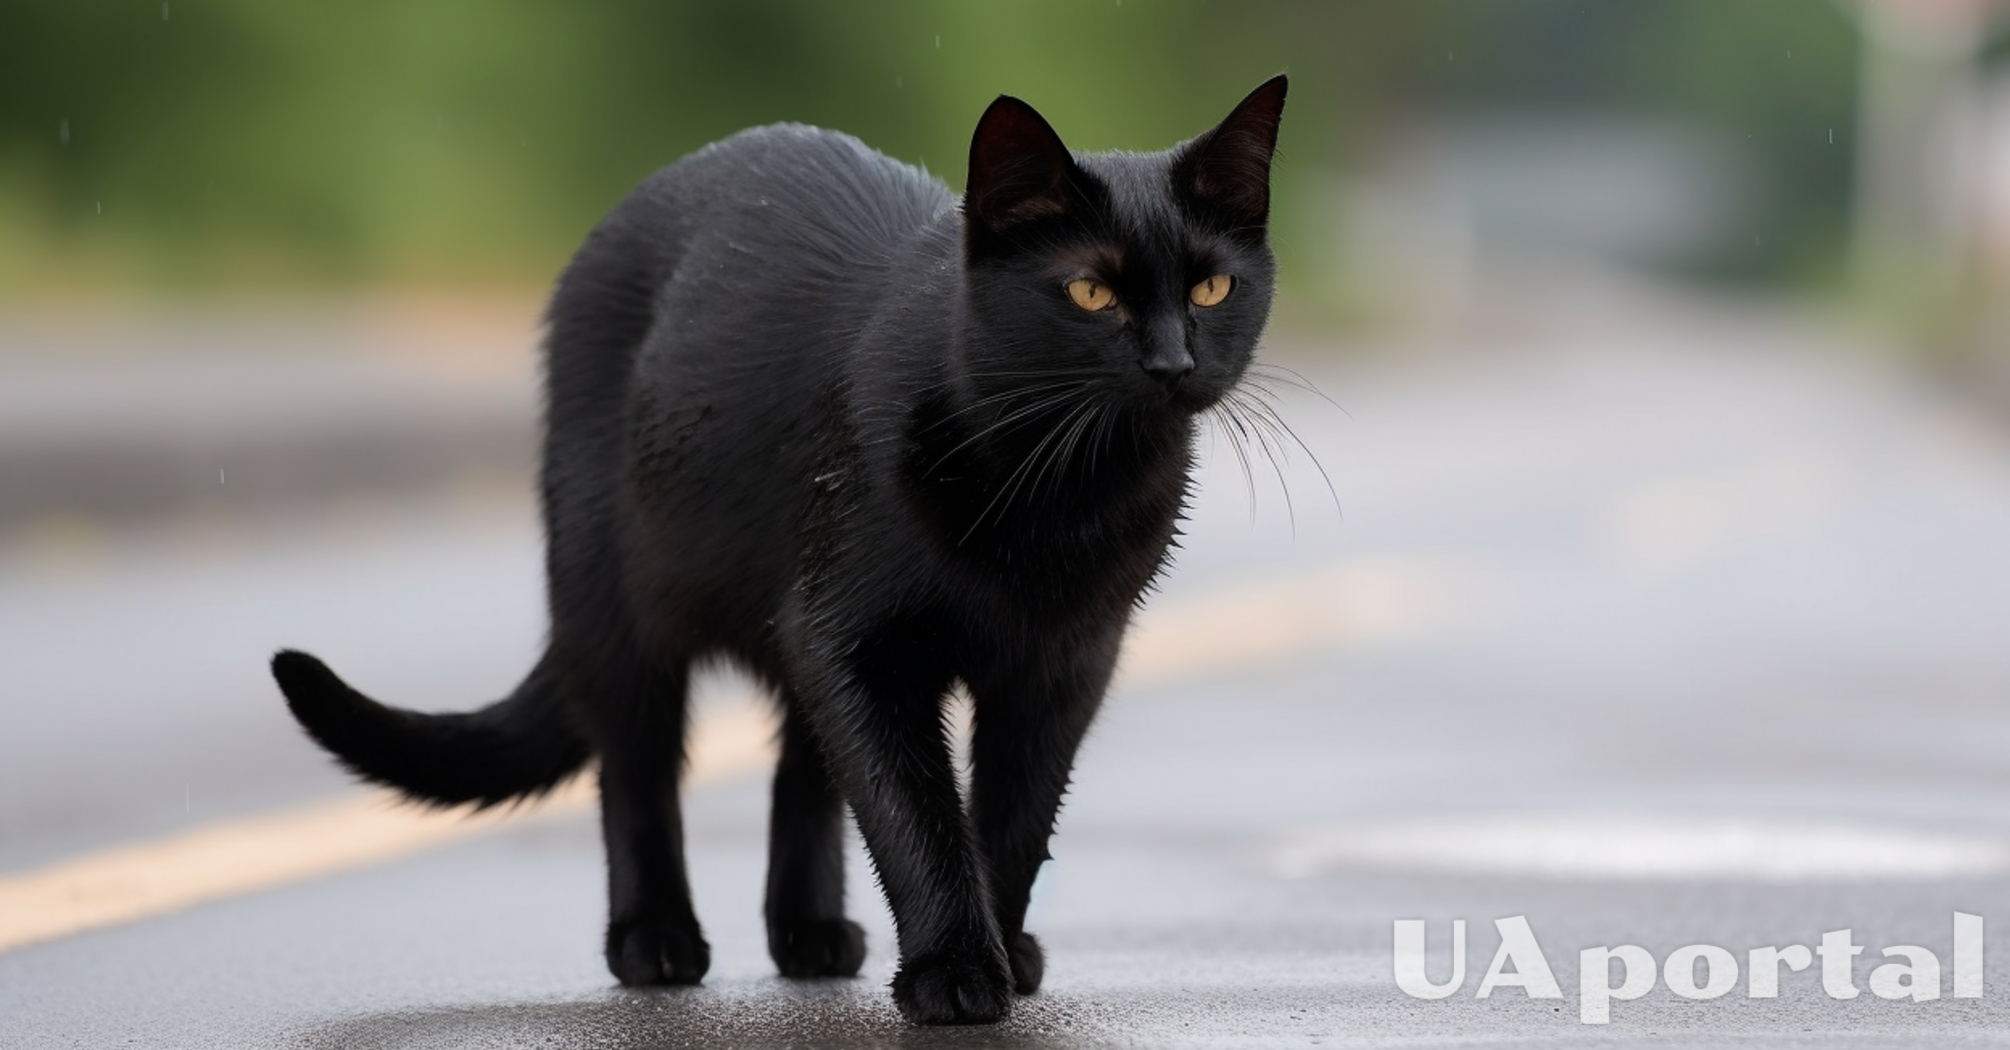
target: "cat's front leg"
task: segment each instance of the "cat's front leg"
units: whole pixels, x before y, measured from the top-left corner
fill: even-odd
[[[854,648],[844,665],[819,668],[793,685],[830,765],[832,776],[854,813],[895,919],[901,962],[892,984],[893,998],[905,1016],[919,1024],[994,1023],[1008,1011],[1011,995],[1010,970],[953,772],[941,709],[949,678],[919,673],[905,654],[867,645]]]
[[[1049,858],[1048,846],[1078,748],[1107,688],[1117,651],[1116,636],[1052,650],[1045,658],[973,686],[976,703],[972,749],[972,804],[974,825],[986,861],[997,921],[1008,953],[1015,992],[1028,995],[1037,990],[1044,976],[1044,954],[1035,936],[1023,930],[1031,889],[1041,864]]]

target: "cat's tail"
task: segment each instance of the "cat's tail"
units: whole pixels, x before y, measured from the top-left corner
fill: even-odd
[[[309,734],[350,770],[365,779],[398,789],[413,800],[442,805],[473,803],[481,807],[549,790],[585,764],[591,749],[565,716],[556,685],[557,672],[549,653],[507,698],[474,712],[442,714],[412,712],[381,704],[352,689],[316,657],[289,649],[273,657],[272,670],[293,714]]]

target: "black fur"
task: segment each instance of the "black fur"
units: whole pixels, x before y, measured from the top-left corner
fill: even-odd
[[[1022,921],[1078,746],[1104,694],[1131,611],[1166,561],[1187,496],[1196,417],[1233,393],[1268,315],[1275,269],[1267,241],[1268,172],[1286,87],[1281,75],[1256,90],[1218,128],[1166,153],[1072,155],[1030,106],[1003,96],[979,120],[962,207],[941,184],[842,135],[801,126],[754,128],[654,174],[596,228],[562,277],[550,307],[543,485],[551,634],[544,660],[510,699],[471,715],[414,715],[370,702],[306,654],[281,652],[273,669],[299,721],[353,771],[431,803],[488,803],[548,788],[597,754],[611,894],[607,963],[625,985],[698,981],[710,959],[686,886],[678,787],[688,672],[697,661],[724,656],[772,686],[783,711],[765,910],[771,954],[785,976],[854,975],[864,956],[863,934],[843,913],[842,803],[854,812],[896,919],[901,962],[892,993],[918,1023],[992,1022],[1041,981],[1044,956]],[[944,696],[960,682],[974,699],[971,797],[960,799],[944,728]],[[1092,313],[1069,300],[1067,282],[1091,275],[1115,291],[1120,307]],[[1226,302],[1197,308],[1187,290],[1216,273],[1235,278]]]

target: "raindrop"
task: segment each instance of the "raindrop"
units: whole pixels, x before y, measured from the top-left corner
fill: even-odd
[[[96,214],[102,215],[102,202],[98,201],[96,204]]]
[[[899,76],[896,76],[895,81],[895,87],[898,89],[903,87],[903,78]]]
[[[219,484],[221,485],[226,483],[225,476],[225,470],[222,468],[219,469]]]
[[[1832,146],[1834,143],[1834,131],[1832,127],[1828,129],[1828,141]]]
[[[939,50],[941,47],[941,37],[939,34],[934,37],[934,42],[935,48]]]
[[[163,2],[161,6],[161,14],[163,22],[169,21],[169,5],[167,2]]]
[[[443,113],[436,115],[436,130],[444,130],[445,118]]]
[[[68,119],[66,117],[59,120],[59,144],[66,146],[70,143],[70,127]]]

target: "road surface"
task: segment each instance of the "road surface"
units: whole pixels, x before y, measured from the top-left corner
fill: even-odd
[[[867,972],[857,980],[789,983],[773,976],[758,923],[765,784],[747,763],[715,771],[687,797],[693,879],[715,966],[701,989],[618,990],[599,962],[602,862],[590,812],[561,805],[428,849],[0,952],[0,1045],[13,1047],[1418,1046],[1520,1043],[1795,1046],[2010,1045],[2010,441],[2001,426],[1806,317],[1630,292],[1427,346],[1344,355],[1283,338],[1273,350],[1338,403],[1287,393],[1287,417],[1324,466],[1339,503],[1299,452],[1287,469],[1289,509],[1263,463],[1248,490],[1233,455],[1216,445],[1186,552],[1140,625],[1128,672],[1087,745],[1030,921],[1048,946],[1048,985],[994,1029],[915,1031],[886,997],[893,937],[861,852],[851,858],[852,909],[870,930]],[[350,789],[289,723],[261,664],[280,645],[309,647],[377,696],[422,707],[465,707],[501,694],[528,665],[539,639],[538,540],[526,492],[505,478],[436,494],[177,516],[155,526],[18,524],[0,560],[0,882],[249,816],[296,813]],[[1609,1024],[1584,1024],[1579,951],[1632,944],[1659,963],[1683,945],[1721,946],[1742,969],[1721,997],[1687,998],[1661,973],[1642,997],[1609,1002]],[[1823,963],[1781,972],[1777,998],[1750,997],[1749,949],[1807,945],[1844,928],[1863,949],[1844,974],[1854,999],[1824,991]],[[1451,920],[1467,924],[1464,984],[1444,999],[1408,996],[1393,978],[1393,923],[1427,919],[1427,979],[1448,980]],[[1510,984],[1476,997],[1502,940],[1495,920],[1525,918],[1560,991],[1545,999]],[[1934,953],[1937,999],[1885,999],[1871,978],[1897,945]],[[1984,917],[1983,995],[1956,997],[1955,913]],[[712,717],[740,702],[718,687]]]

